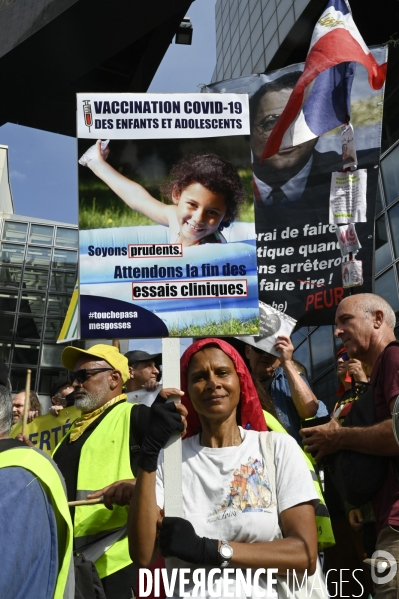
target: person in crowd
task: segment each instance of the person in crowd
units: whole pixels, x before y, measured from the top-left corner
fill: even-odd
[[[49,412],[55,416],[57,416],[60,411],[66,407],[74,406],[74,390],[70,382],[68,376],[62,376],[56,379],[51,387],[50,393],[51,401],[53,405],[50,408]]]
[[[126,529],[128,506],[116,505],[126,492],[130,493],[134,480],[135,461],[140,440],[140,432],[145,431],[149,409],[144,406],[132,406],[121,389],[129,379],[128,359],[112,346],[97,344],[87,351],[72,347],[65,348],[62,354],[62,363],[70,372],[70,381],[75,392],[75,405],[83,415],[75,421],[69,433],[55,450],[53,457],[65,479],[69,501],[104,496],[104,506],[95,505],[72,508],[71,513],[74,526],[74,547],[94,562],[104,588],[107,599],[130,599],[136,580],[136,571],[129,557]]]
[[[162,354],[150,354],[144,351],[138,350],[133,350],[126,353],[125,356],[128,360],[129,370],[130,377],[126,384],[127,397],[129,402],[143,404],[149,406],[153,403],[162,387],[158,379],[160,372],[160,366],[162,359]]]
[[[329,474],[329,468],[325,464],[324,471],[324,495],[331,518],[336,545],[326,550],[324,557],[324,566],[326,571],[331,571],[329,578],[330,585],[339,584],[339,573],[343,568],[348,568],[352,571],[359,570],[358,577],[364,588],[364,592],[361,596],[367,598],[372,592],[371,579],[362,562],[367,554],[370,558],[375,548],[375,520],[371,505],[363,507],[368,518],[361,517],[358,509],[354,509],[344,502],[335,488]],[[360,361],[354,358],[350,359],[345,348],[341,348],[336,355],[336,368],[339,385],[337,392],[337,400],[332,416],[342,422],[352,402],[358,398],[368,383],[368,378]],[[348,582],[345,592],[352,596],[359,594],[359,584],[352,578]],[[362,520],[362,525],[358,527],[357,517]],[[363,539],[360,531],[364,532]]]
[[[368,384],[368,378],[360,360],[350,358],[345,348],[342,348],[337,352],[336,361],[337,376],[340,382],[337,392],[338,400],[334,408],[333,416],[342,422],[352,401],[357,397],[362,390],[363,384]]]
[[[195,155],[184,158],[173,166],[168,180],[160,191],[173,203],[168,205],[155,198],[139,184],[127,178],[106,162],[110,148],[102,149],[100,140],[81,157],[80,163],[86,165],[124,201],[131,209],[143,214],[152,220],[169,228],[169,243],[180,243],[184,246],[200,245],[208,243],[227,243],[221,232],[237,218],[240,205],[245,197],[241,180],[236,167],[226,160],[214,154]]]
[[[372,501],[376,519],[377,539],[376,549],[387,551],[397,560],[399,559],[399,480],[397,476],[399,461],[399,448],[395,440],[392,428],[391,412],[399,392],[399,346],[390,343],[395,341],[394,328],[396,319],[394,311],[384,299],[374,294],[357,294],[343,299],[337,308],[335,336],[341,339],[350,358],[360,360],[371,370],[370,383],[373,394],[376,418],[376,424],[366,427],[342,427],[335,417],[328,424],[310,429],[304,429],[301,433],[304,438],[303,442],[308,451],[314,452],[316,460],[320,460],[324,457],[343,449],[352,450],[357,452],[391,457],[387,479]],[[391,580],[376,585],[375,599],[396,597],[398,590],[398,577],[394,576]]]
[[[52,461],[40,450],[25,445],[18,440],[8,438],[13,420],[13,406],[6,365],[0,360],[0,543],[3,550],[0,583],[0,596],[9,599],[17,597],[33,597],[43,599],[74,599],[75,591],[72,555],[72,526],[62,477]]]
[[[132,559],[142,566],[150,564],[160,550],[165,559],[170,580],[172,568],[186,568],[187,589],[193,590],[193,570],[198,567],[205,568],[207,574],[212,567],[219,568],[229,566],[237,573],[239,569],[277,568],[285,577],[287,569],[313,574],[317,561],[317,536],[314,507],[319,500],[310,475],[297,444],[289,435],[273,433],[276,475],[276,493],[269,492],[273,487],[266,454],[261,451],[259,432],[266,428],[261,406],[249,373],[241,357],[228,343],[218,339],[203,339],[191,345],[182,356],[181,364],[183,399],[181,404],[168,403],[168,411],[160,411],[160,405],[153,404],[149,423],[140,453],[138,477],[129,519],[129,546]],[[182,431],[187,422],[187,434],[182,444],[183,518],[163,517],[164,498],[162,449],[174,431]],[[260,575],[259,586],[266,590],[266,575]],[[175,588],[174,596],[179,597],[179,589]],[[212,589],[206,588],[206,597]]]
[[[257,344],[258,338],[253,337],[253,344],[247,344],[245,348],[245,355],[248,361],[252,378],[258,380],[264,388],[266,398],[270,398],[269,404],[273,406],[278,420],[289,433],[301,446],[302,440],[299,434],[302,420],[314,417],[320,417],[328,414],[327,409],[323,402],[319,401],[313,393],[305,376],[300,372],[293,358],[294,347],[288,336],[278,336],[278,340],[274,349],[279,353],[279,357],[264,351]],[[268,409],[268,405],[264,405],[265,409]]]
[[[13,404],[13,425],[23,419],[24,412],[25,408],[25,391],[20,391],[14,396],[12,404]],[[30,391],[29,400],[29,405],[28,422],[30,422],[35,418],[42,415],[42,408],[39,399],[37,395],[34,391]]]

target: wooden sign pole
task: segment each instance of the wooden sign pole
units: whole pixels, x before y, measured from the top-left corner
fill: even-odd
[[[179,433],[175,433],[171,438],[165,447],[164,454],[164,503],[165,515],[170,516],[179,517],[183,517],[182,478],[182,456],[181,437]],[[162,341],[162,379],[164,388],[175,388],[180,389],[180,338],[164,338]],[[180,397],[176,397],[169,400],[180,400]]]
[[[32,370],[28,369],[26,374],[25,395],[25,400],[23,416],[22,435],[25,436],[26,434],[26,430],[30,405],[30,398],[31,376],[31,371]]]

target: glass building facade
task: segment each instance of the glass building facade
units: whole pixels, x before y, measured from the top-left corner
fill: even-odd
[[[22,390],[25,385],[26,369],[30,368],[32,372],[31,389],[43,396],[48,396],[52,382],[63,372],[60,359],[63,346],[56,344],[70,301],[77,277],[78,230],[76,226],[15,215],[2,214],[0,218],[0,351],[0,355],[10,367],[10,377],[13,393]]]
[[[311,23],[316,20],[325,6],[311,0],[217,0],[215,9],[217,54],[212,82],[266,71],[303,61],[310,43],[313,27]],[[375,217],[375,251],[374,255],[375,279],[375,291],[389,302],[397,316],[396,335],[399,339],[399,111],[399,49],[389,48],[388,71],[385,90],[379,184]],[[335,355],[342,342],[333,338],[334,326],[300,328],[292,337],[295,349],[295,358],[306,366],[315,395],[332,409],[336,401],[337,381],[335,369]],[[363,14],[356,12],[361,20],[360,30],[373,35],[373,44],[386,42],[390,36],[390,22],[388,17],[377,22],[374,30]],[[351,7],[358,9],[361,3],[354,1]]]

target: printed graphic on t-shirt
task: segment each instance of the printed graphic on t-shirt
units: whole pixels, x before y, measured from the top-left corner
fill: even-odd
[[[263,465],[258,459],[249,458],[248,462],[234,471],[233,478],[229,486],[229,490],[225,499],[222,504],[209,515],[208,522],[212,522],[237,516],[241,513],[254,512],[266,512],[276,505],[275,501],[272,495],[269,482],[266,478]]]

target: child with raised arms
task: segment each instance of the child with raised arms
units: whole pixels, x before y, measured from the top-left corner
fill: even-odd
[[[122,199],[132,210],[136,210],[159,224],[169,227],[169,242],[189,246],[210,243],[227,243],[221,231],[237,218],[239,206],[245,197],[241,180],[235,166],[215,154],[194,155],[183,159],[172,167],[169,180],[160,188],[164,195],[174,203],[166,205],[152,196],[139,184],[122,175],[106,162],[109,151],[105,144],[100,140],[82,156],[79,162],[88,167]]]

